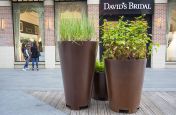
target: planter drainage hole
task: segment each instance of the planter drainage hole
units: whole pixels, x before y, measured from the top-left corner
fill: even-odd
[[[66,107],[70,108],[72,107],[66,104]]]
[[[84,106],[80,107],[80,109],[85,109],[89,107],[87,106]]]
[[[135,109],[119,109],[118,112],[121,113],[133,113],[135,111],[139,110],[141,108],[139,107]]]
[[[129,110],[119,110],[119,113],[129,113]]]
[[[101,98],[100,97],[98,98],[94,98],[95,100],[106,101],[107,99],[108,98],[103,98],[105,97]]]
[[[88,108],[88,104],[87,106],[84,106],[78,107],[78,110],[84,109]],[[66,108],[67,107],[71,109],[73,108],[71,106],[66,104]]]

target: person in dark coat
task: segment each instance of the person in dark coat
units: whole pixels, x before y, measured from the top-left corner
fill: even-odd
[[[37,45],[35,41],[34,41],[31,48],[31,52],[32,64],[32,70],[34,70],[34,63],[36,63],[36,67],[37,71],[39,70],[38,65],[39,57],[39,53]]]

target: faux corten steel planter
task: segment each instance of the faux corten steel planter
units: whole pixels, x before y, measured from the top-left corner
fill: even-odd
[[[104,101],[108,99],[107,92],[107,88],[106,81],[105,72],[95,72],[93,82],[93,84],[92,97],[97,100],[104,100]]]
[[[62,72],[64,87],[65,97],[66,101],[66,105],[72,109],[77,110],[86,107],[88,107],[91,97],[91,89],[93,78],[95,66],[96,52],[97,46],[97,42],[93,41],[79,41],[75,42],[69,41],[63,41],[59,42],[59,48],[61,67]]]
[[[145,59],[135,60],[116,60],[106,59],[105,62],[105,68],[107,80],[108,91],[108,95],[110,107],[113,111],[120,112],[124,112],[133,113],[137,111],[139,107],[140,103],[142,89],[144,77],[144,73],[146,64],[146,60]]]

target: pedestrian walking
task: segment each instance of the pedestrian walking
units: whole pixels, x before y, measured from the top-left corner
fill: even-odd
[[[31,48],[31,52],[32,64],[32,69],[34,72],[34,62],[36,65],[37,72],[39,70],[38,66],[39,56],[40,53],[38,49],[36,41],[34,41]]]
[[[22,46],[22,50],[23,56],[25,60],[25,62],[24,66],[22,70],[25,71],[30,68],[28,68],[28,67],[30,59],[29,51],[26,44],[23,43]]]

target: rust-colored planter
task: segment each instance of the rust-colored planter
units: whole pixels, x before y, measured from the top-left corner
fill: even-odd
[[[113,111],[119,112],[123,111],[124,112],[133,113],[137,111],[139,107],[140,103],[141,96],[143,83],[144,77],[144,73],[146,64],[146,60],[145,59],[135,60],[116,60],[106,59],[105,62],[105,67],[107,82],[108,92],[108,96],[110,107]]]
[[[86,107],[88,107],[91,97],[91,89],[93,78],[95,66],[96,53],[97,45],[98,43],[94,41],[79,41],[75,42],[69,41],[60,41],[59,44],[59,48],[61,67],[63,79],[65,96],[66,104],[66,105],[72,109],[77,110]]]
[[[92,97],[97,100],[101,100],[106,101],[108,99],[107,92],[107,88],[106,81],[105,72],[95,72],[93,82],[93,84]]]

